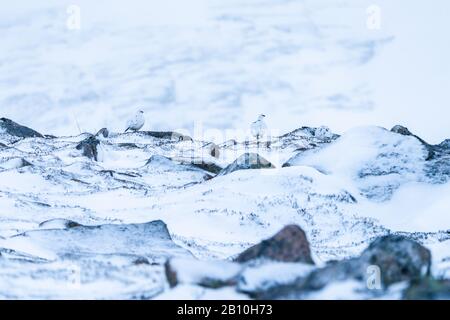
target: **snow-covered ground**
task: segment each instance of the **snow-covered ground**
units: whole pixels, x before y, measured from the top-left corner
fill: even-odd
[[[447,85],[450,81],[450,46],[445,32],[450,29],[449,1],[437,0],[429,6],[420,1],[302,0],[134,0],[124,1],[15,0],[0,9],[0,115],[55,138],[20,138],[8,133],[0,121],[0,298],[111,298],[142,299],[151,298],[228,299],[249,298],[243,291],[286,282],[310,271],[310,266],[286,263],[272,263],[240,270],[245,281],[234,288],[211,289],[197,286],[188,267],[185,283],[169,289],[162,265],[167,258],[200,259],[206,274],[227,265],[232,272],[237,267],[228,261],[248,247],[278,232],[284,225],[295,224],[305,229],[317,267],[325,266],[329,261],[358,256],[374,238],[391,233],[405,234],[431,249],[434,275],[450,278],[450,199],[450,143],[441,141],[450,137]],[[257,153],[275,165],[274,169],[241,170],[215,175],[246,152]],[[159,136],[149,133],[122,134],[127,119],[141,108],[147,120],[143,130],[182,132],[195,140]],[[346,282],[333,284],[308,298],[367,298],[359,293],[362,283]],[[269,145],[245,142],[250,123],[262,112],[272,132]],[[104,126],[111,130],[108,138],[99,138],[97,161],[83,156],[77,145]],[[367,28],[368,9],[372,4],[381,10],[380,29]],[[416,137],[386,130],[397,124],[404,125],[431,145]],[[80,8],[80,29],[72,30],[66,24]],[[400,298],[401,284],[383,295],[387,298]],[[219,157],[210,156],[207,142],[218,143]]]
[[[220,157],[215,159],[205,151],[206,141],[180,139],[178,134],[161,138],[150,132],[120,134],[112,133],[106,138],[98,138],[98,161],[87,157],[77,148],[78,142],[90,139],[88,135],[54,138],[19,138],[8,133],[7,128],[0,135],[0,185],[0,280],[0,296],[7,298],[149,298],[163,292],[165,298],[179,298],[191,294],[191,298],[229,297],[233,292],[230,288],[217,291],[197,287],[190,281],[168,291],[163,269],[164,260],[171,257],[217,261],[190,268],[188,263],[180,262],[187,269],[179,272],[180,279],[203,276],[220,269],[236,272],[240,267],[213,264],[220,260],[231,259],[250,246],[274,234],[286,225],[295,224],[304,229],[309,240],[313,258],[318,266],[324,266],[329,261],[358,256],[374,238],[391,233],[402,234],[419,241],[432,251],[434,275],[447,277],[449,272],[450,222],[446,213],[450,208],[448,197],[450,170],[450,150],[446,144],[431,146],[414,137],[371,126],[355,128],[340,137],[329,132],[323,136],[323,129],[303,128],[272,139],[270,146],[238,142],[219,145]],[[280,283],[305,272],[303,266],[285,264],[246,269],[239,275],[248,281],[238,286],[243,291]],[[239,163],[226,167],[246,152],[258,152],[273,161],[274,168],[243,170]],[[67,287],[71,272],[78,276],[77,288]],[[341,292],[338,296],[354,298],[353,286],[343,286],[350,291]],[[242,297],[243,292],[235,292],[234,298]],[[52,286],[42,286],[49,281]]]

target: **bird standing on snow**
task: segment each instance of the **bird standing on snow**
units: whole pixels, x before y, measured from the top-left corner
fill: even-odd
[[[264,114],[260,114],[258,117],[258,120],[252,123],[251,128],[251,132],[253,136],[257,139],[257,145],[259,148],[259,139],[265,135],[267,131],[267,126],[264,120],[265,116]]]
[[[144,112],[141,110],[136,113],[136,114],[133,118],[127,121],[127,129],[124,131],[126,132],[129,130],[135,131],[135,132],[141,129],[145,123]]]

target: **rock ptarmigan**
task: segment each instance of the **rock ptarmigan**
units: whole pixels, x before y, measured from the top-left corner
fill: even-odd
[[[251,134],[257,139],[257,143],[259,147],[259,142],[260,138],[264,136],[267,132],[267,126],[264,120],[265,116],[264,114],[260,114],[258,117],[258,120],[252,123],[251,126]]]
[[[135,132],[141,129],[145,123],[144,112],[141,110],[137,112],[133,118],[127,121],[127,129],[124,131],[126,132],[129,130],[135,131]]]

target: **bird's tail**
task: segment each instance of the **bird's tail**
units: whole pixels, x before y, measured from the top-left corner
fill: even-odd
[[[130,128],[129,127],[123,132],[126,133]]]

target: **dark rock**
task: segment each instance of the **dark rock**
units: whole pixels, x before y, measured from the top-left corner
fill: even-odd
[[[180,169],[197,171],[201,170],[216,174],[222,170],[221,167],[212,162],[208,162],[200,158],[198,159],[171,158],[159,155],[152,155],[145,165],[154,164],[161,164],[167,166],[176,166],[180,168]],[[208,180],[214,176],[208,174]]]
[[[160,131],[141,131],[140,134],[142,134],[153,137],[162,139],[166,139],[178,141],[192,141],[194,140],[190,137],[176,132],[169,131],[163,132],[165,131],[158,132]]]
[[[171,265],[170,260],[167,260],[164,265],[165,274],[169,284],[171,288],[172,288],[178,285],[178,280],[176,271]]]
[[[77,227],[81,227],[82,225],[74,221],[65,219],[52,219],[43,222],[39,224],[39,228],[51,229],[58,228],[68,229]]]
[[[391,132],[392,132],[407,136],[411,136],[413,135],[409,130],[409,129],[403,126],[399,125],[395,125],[391,130]]]
[[[134,143],[120,143],[116,145],[119,147],[129,149],[135,149],[140,148]]]
[[[21,160],[21,164],[20,167],[23,167],[32,166],[32,164],[26,160],[22,158]]]
[[[193,166],[203,170],[207,171],[211,173],[218,174],[223,168],[216,164],[212,162],[208,162],[204,160],[200,161],[202,162],[195,161],[192,163],[190,164]]]
[[[245,153],[238,158],[232,163],[226,167],[218,174],[219,176],[226,175],[239,170],[258,169],[272,169],[276,167],[267,160],[258,154],[254,153]]]
[[[361,254],[360,261],[366,265],[375,265],[379,267],[381,271],[381,279],[384,285],[388,286],[394,283],[409,280],[417,279],[425,274],[429,275],[431,264],[431,254],[429,250],[416,242],[401,236],[395,235],[389,235],[377,239],[369,245],[369,247]]]
[[[96,161],[98,161],[98,153],[97,146],[98,146],[100,142],[94,137],[96,136],[90,136],[84,140],[79,143],[76,147],[77,150],[81,150],[83,155],[83,156],[87,157]]]
[[[150,263],[147,258],[143,257],[140,257],[136,258],[133,262],[134,265],[150,265]]]
[[[403,299],[410,300],[450,300],[450,279],[434,279],[431,277],[425,277],[421,279],[411,282],[410,286],[404,291],[403,295]]]
[[[108,138],[109,134],[109,132],[107,128],[103,128],[99,130],[95,136],[97,136],[95,137],[101,136],[105,138]]]
[[[300,262],[310,264],[314,264],[312,259],[308,240],[307,240],[305,232],[299,227],[295,225],[288,225],[272,237],[242,252],[235,260],[236,261],[241,263],[256,259],[267,259],[284,262]]]
[[[312,271],[308,276],[297,279],[292,283],[271,288],[265,292],[254,293],[254,297],[261,299],[300,298],[312,291],[319,290],[334,282],[354,279],[352,280],[363,281],[368,279],[369,273],[369,267],[374,266],[378,267],[380,271],[380,275],[381,285],[385,288],[394,283],[405,281],[413,281],[419,279],[430,272],[431,256],[430,251],[418,243],[401,236],[393,235],[387,235],[379,238],[372,242],[366,250],[364,250],[360,257],[348,259],[327,264],[325,267]]]
[[[209,149],[208,150],[209,155],[210,155],[215,158],[219,158],[220,154],[220,147],[216,144],[211,142],[202,147],[205,148]]]
[[[36,131],[33,130],[27,127],[20,125],[9,119],[4,118],[0,118],[0,128],[3,128],[6,132],[8,134],[14,136],[23,138],[36,137],[43,138],[44,136]]]

